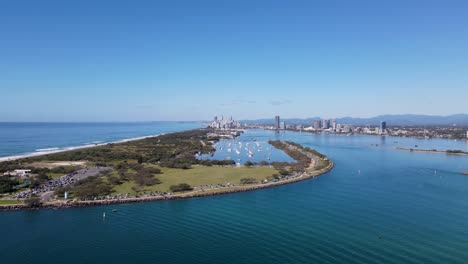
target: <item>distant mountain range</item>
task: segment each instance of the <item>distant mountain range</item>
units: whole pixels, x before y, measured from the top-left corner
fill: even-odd
[[[468,126],[468,114],[458,114],[446,116],[418,115],[407,114],[403,115],[384,115],[368,118],[356,118],[350,117],[336,118],[339,124],[362,125],[368,125],[375,126],[379,125],[381,121],[386,121],[388,126],[412,126],[435,125],[449,125]],[[319,117],[312,117],[310,118],[302,119],[296,118],[280,119],[288,124],[297,124],[312,125],[313,121],[319,119],[324,119]],[[274,118],[269,119],[245,120],[240,121],[243,123],[256,124],[274,124]]]

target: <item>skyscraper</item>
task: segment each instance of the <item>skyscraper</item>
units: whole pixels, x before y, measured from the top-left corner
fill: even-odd
[[[319,130],[321,128],[321,124],[320,120],[315,120],[313,126],[315,130]]]
[[[332,123],[332,127],[333,131],[336,131],[337,127],[337,120],[335,119],[333,119]]]
[[[275,129],[280,129],[280,116],[275,116]]]
[[[328,119],[324,119],[323,121],[322,128],[324,129],[328,129],[330,125],[329,124],[329,120]]]
[[[382,121],[380,125],[380,134],[384,134],[386,131],[386,122],[384,121]]]

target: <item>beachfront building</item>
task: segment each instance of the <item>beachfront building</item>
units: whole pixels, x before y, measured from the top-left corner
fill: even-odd
[[[209,126],[212,128],[219,129],[237,129],[241,128],[241,123],[238,121],[233,120],[232,116],[231,115],[230,119],[225,119],[223,118],[225,117],[221,116],[220,120],[216,115],[213,120],[210,124]]]

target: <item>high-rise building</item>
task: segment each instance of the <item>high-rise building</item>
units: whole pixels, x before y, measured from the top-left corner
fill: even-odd
[[[321,124],[320,120],[314,120],[314,122],[313,126],[315,130],[319,130],[321,128]]]
[[[333,119],[332,123],[332,127],[333,131],[336,131],[337,125],[337,120],[335,119]]]
[[[380,134],[384,134],[386,131],[386,122],[384,121],[382,121],[380,125]]]
[[[285,130],[286,129],[286,125],[284,121],[282,122],[280,122],[280,127],[279,125],[280,129]]]
[[[342,130],[342,132],[346,133],[350,133],[351,131],[351,127],[349,125],[345,125]]]
[[[280,129],[280,116],[275,116],[275,129]]]
[[[216,115],[210,125],[210,127],[217,129],[227,129],[240,128],[241,126],[239,122],[234,120],[232,117],[228,120],[227,119],[225,120],[222,115],[220,120]]]
[[[322,128],[324,129],[328,129],[330,125],[329,120],[328,119],[324,119],[322,122]]]

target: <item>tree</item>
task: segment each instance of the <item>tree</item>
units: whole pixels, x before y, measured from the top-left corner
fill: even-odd
[[[37,195],[34,195],[29,198],[25,200],[25,202],[26,206],[31,207],[38,207],[43,204],[42,203],[40,199]]]
[[[250,184],[255,183],[258,181],[255,178],[251,177],[244,177],[246,178],[241,178],[240,180],[241,184]]]
[[[174,185],[170,186],[170,190],[173,192],[188,191],[193,189],[189,184],[185,183],[180,183],[182,184]]]
[[[15,179],[11,179],[10,176],[6,175],[7,176],[0,176],[0,193],[7,193],[12,192],[15,190],[15,186],[19,184],[19,182]]]
[[[250,161],[247,161],[245,164],[246,167],[250,167],[254,165],[254,163]]]

